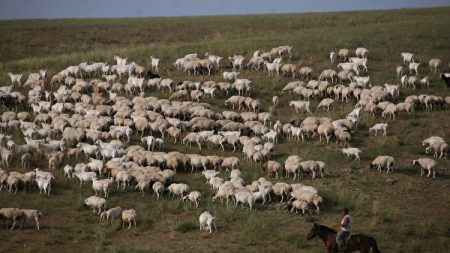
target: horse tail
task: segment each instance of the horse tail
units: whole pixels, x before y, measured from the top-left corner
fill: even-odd
[[[381,253],[378,247],[376,240],[372,237],[368,237],[370,244],[372,248],[373,253]]]

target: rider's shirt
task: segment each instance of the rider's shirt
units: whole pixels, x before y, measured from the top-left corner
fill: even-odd
[[[351,219],[349,215],[347,215],[349,214],[345,215],[341,222],[341,230],[346,232],[350,232],[351,230]]]

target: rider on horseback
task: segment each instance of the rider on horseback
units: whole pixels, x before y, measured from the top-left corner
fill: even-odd
[[[351,227],[351,219],[349,215],[349,210],[346,208],[344,208],[343,215],[344,215],[342,220],[340,224],[340,229],[336,237],[336,243],[337,241],[339,251],[342,251],[346,249],[347,245],[347,241],[350,235]]]

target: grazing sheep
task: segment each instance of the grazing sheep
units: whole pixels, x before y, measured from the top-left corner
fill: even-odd
[[[79,179],[80,183],[80,189],[81,187],[83,182],[90,182],[94,176],[96,176],[95,172],[75,172],[72,174],[72,178],[74,176]]]
[[[40,195],[43,190],[44,192],[44,196],[46,193],[49,197],[50,196],[51,186],[51,180],[49,179],[37,177],[35,180],[39,188],[40,193]]]
[[[432,150],[434,150],[435,153],[434,154],[435,157],[438,157],[438,152],[440,152],[439,158],[442,158],[443,155],[446,159],[447,158],[448,146],[448,144],[444,142],[435,142],[433,143],[432,143],[426,148],[425,153],[427,154]]]
[[[323,198],[320,196],[314,193],[306,191],[292,191],[291,194],[291,201],[294,199],[304,201],[308,203],[309,204],[313,204],[315,205],[317,214],[320,214],[320,206],[323,202]]]
[[[277,63],[272,63],[265,61],[264,60],[264,64],[268,72],[268,76],[271,77],[269,76],[274,76],[274,72],[276,72],[277,76],[279,76],[279,73],[281,64]]]
[[[279,100],[278,96],[273,96],[272,98],[273,108],[277,107],[279,102]]]
[[[2,161],[6,168],[9,168],[9,165],[12,159],[12,152],[4,148],[0,147],[0,156]]]
[[[299,71],[300,75],[302,78],[307,80],[312,78],[313,70],[311,67],[301,67]]]
[[[387,169],[386,173],[388,173],[390,169],[393,173],[393,168],[395,160],[393,157],[389,156],[379,156],[375,158],[370,165],[371,168],[376,167],[377,167],[377,171],[381,172],[383,167]]]
[[[395,120],[395,114],[398,112],[397,108],[395,104],[389,104],[386,108],[382,113],[382,117],[384,117],[385,118],[388,114],[391,115],[392,119]]]
[[[14,230],[16,223],[22,219],[24,214],[23,213],[20,209],[16,208],[4,208],[0,209],[0,220],[12,222],[12,226],[10,230]]]
[[[123,209],[119,206],[117,207],[111,208],[106,211],[105,211],[101,213],[105,213],[106,217],[105,217],[108,224],[110,223],[112,224],[114,220],[121,218],[122,216]]]
[[[275,173],[277,180],[278,178],[278,172],[281,172],[282,168],[281,164],[275,161],[268,161],[265,167],[266,167],[268,176],[269,176],[273,173]]]
[[[442,61],[439,59],[430,59],[429,62],[430,72],[437,72],[440,67]]]
[[[340,49],[338,53],[339,58],[342,60],[346,61],[348,58],[350,54],[350,50],[346,49]]]
[[[91,196],[91,197],[84,199],[84,204],[92,209],[95,214],[95,210],[97,207],[98,211],[97,215],[100,215],[101,211],[106,209],[106,200],[103,198],[102,198],[95,196]]]
[[[24,153],[21,157],[21,162],[22,166],[24,169],[28,169],[30,165],[31,159],[32,161],[32,156],[31,154],[27,152],[28,153]]]
[[[241,72],[232,71],[234,72],[227,72],[225,71],[221,74],[223,75],[223,79],[227,82],[235,81],[238,77],[240,73]]]
[[[184,194],[188,192],[190,188],[189,187],[187,184],[181,183],[174,183],[170,185],[169,186],[167,189],[169,192],[169,196],[172,195],[171,198],[172,198],[176,195],[180,195],[180,200],[182,200],[184,196]]]
[[[308,101],[290,101],[289,104],[290,107],[294,107],[297,114],[300,112],[298,111],[304,111],[309,114],[311,114],[310,107],[309,109],[310,102]]]
[[[16,82],[20,87],[21,83],[22,74],[16,74],[8,73],[9,78],[10,76],[11,81],[11,85],[14,85]]]
[[[403,63],[407,63],[406,62],[410,63],[412,62],[413,64],[414,60],[415,57],[413,53],[403,52],[402,51],[401,56],[403,60]]]
[[[248,204],[250,211],[252,211],[253,206],[255,202],[254,196],[249,192],[245,190],[239,190],[234,194],[235,200],[235,204],[236,208],[237,206],[240,202],[243,208],[244,204]]]
[[[361,150],[357,148],[353,148],[349,147],[350,148],[343,148],[341,149],[342,153],[346,154],[349,158],[354,156],[355,160],[360,160],[359,154],[362,152]]]
[[[325,71],[324,69],[320,75],[319,74],[318,80],[321,81],[325,79],[325,80],[330,79],[331,79],[331,82],[334,82],[334,78],[337,77],[337,72],[335,70],[331,69],[325,69]]]
[[[160,195],[162,195],[165,189],[164,190],[164,185],[160,182],[155,182],[152,186],[152,188],[154,192],[154,193],[157,197],[158,201],[160,197]]]
[[[153,57],[155,56],[150,56],[152,69],[154,71],[157,73],[159,72],[160,59]]]
[[[63,169],[64,173],[64,177],[65,176],[69,178],[72,178],[72,174],[74,169],[73,168],[72,166],[68,165],[66,165]]]
[[[291,73],[292,74],[292,78],[295,78],[295,74],[297,70],[297,66],[293,64],[284,64],[281,68],[282,74],[284,77],[287,73]]]
[[[214,170],[205,170],[200,173],[203,174],[205,176],[207,184],[210,180],[210,179],[215,177],[220,173]]]
[[[231,57],[229,57],[229,60],[232,66],[233,70],[234,70],[239,67],[240,70],[242,70],[244,59],[245,59],[244,56],[240,55],[235,55]]]
[[[209,211],[204,211],[199,217],[199,221],[200,231],[204,230],[207,231],[209,230],[209,233],[212,233],[212,229],[217,230],[215,222],[215,217],[212,216]]]
[[[293,212],[295,210],[296,215],[297,213],[297,211],[300,210],[302,211],[302,216],[304,215],[306,211],[310,211],[309,212],[311,215],[311,211],[310,210],[307,202],[303,200],[295,200],[292,204],[291,212]]]
[[[281,203],[282,203],[284,199],[284,196],[288,197],[289,195],[290,190],[292,189],[290,185],[286,183],[280,182],[276,182],[272,187],[272,188],[274,195],[281,196],[280,204]]]
[[[421,176],[423,176],[424,172],[424,170],[428,170],[427,179],[433,172],[433,178],[435,178],[435,168],[437,164],[437,163],[435,160],[427,158],[420,158],[417,160],[412,160],[412,164],[413,166],[418,165],[421,167]]]
[[[336,61],[336,56],[335,52],[331,52],[329,53],[329,57],[332,65],[333,63],[334,65],[335,59]]]
[[[427,76],[419,80],[419,82],[422,86],[423,87],[427,86],[428,89],[430,86],[430,78]]]
[[[224,158],[222,162],[221,167],[226,169],[227,172],[230,168],[232,170],[237,169],[238,166],[240,161],[239,160],[237,157],[226,157],[228,158]]]
[[[367,58],[367,56],[369,52],[366,48],[357,48],[355,51],[356,56],[359,57],[363,58]]]
[[[14,188],[14,193],[16,194],[18,190],[19,184],[19,178],[13,175],[9,175],[7,178],[6,182],[8,187],[8,192],[11,194]]]
[[[39,230],[40,228],[39,224],[39,220],[42,216],[42,214],[40,211],[33,209],[20,209],[20,213],[21,211],[23,215],[22,218],[22,222],[21,227],[22,227],[24,222],[27,221],[35,221],[36,225],[36,230]]]
[[[132,224],[133,223],[134,223],[134,227],[136,227],[136,211],[133,209],[126,209],[128,210],[123,210],[121,216],[122,214],[122,221],[123,229],[125,226],[125,222],[128,222],[128,230],[131,228]]]
[[[413,74],[413,70],[417,76],[418,74],[418,68],[420,65],[420,63],[413,63],[415,62],[409,64],[410,75],[411,74]]]
[[[92,187],[95,192],[96,197],[98,191],[103,191],[104,193],[104,197],[108,197],[109,195],[110,189],[113,182],[113,179],[105,179],[97,180],[97,176],[93,176],[92,181]]]
[[[198,208],[201,195],[202,194],[198,191],[192,191],[187,195],[183,197],[183,201],[189,200],[191,202],[189,203],[194,203],[196,209],[197,208]]]
[[[369,128],[369,133],[375,132],[374,133],[376,137],[378,133],[378,131],[383,131],[384,136],[386,136],[387,132],[387,130],[388,124],[386,123],[379,123]]]
[[[322,100],[317,107],[318,109],[321,108],[325,111],[326,109],[327,113],[333,105],[335,101],[333,99],[329,98],[326,98]]]
[[[397,77],[401,77],[404,73],[403,68],[403,66],[397,66],[396,71]]]

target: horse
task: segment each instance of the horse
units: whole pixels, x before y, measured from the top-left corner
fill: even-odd
[[[318,235],[324,243],[328,253],[337,253],[339,252],[337,243],[336,238],[337,232],[329,227],[315,223],[314,225],[307,235],[307,239],[310,240]],[[351,252],[358,251],[362,253],[369,253],[371,248],[373,251],[373,253],[380,253],[377,244],[376,240],[372,237],[360,234],[351,235],[347,243],[347,248],[343,252]]]

